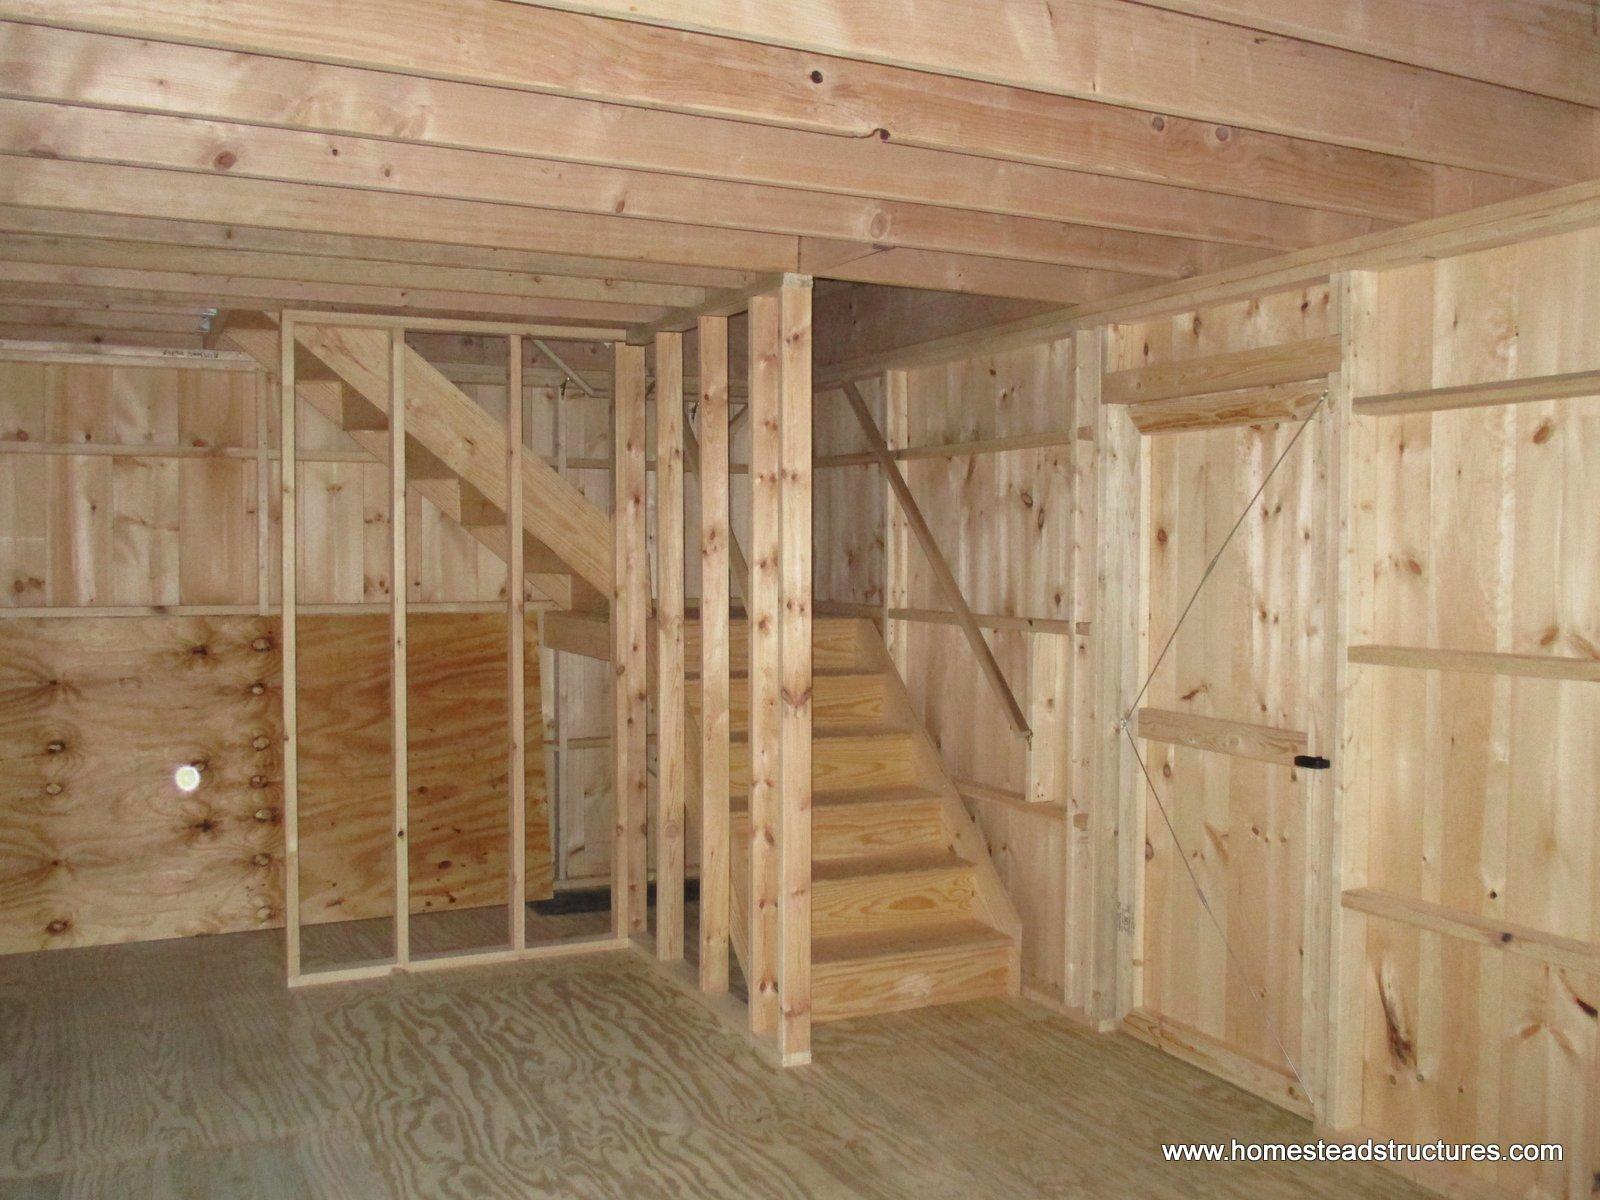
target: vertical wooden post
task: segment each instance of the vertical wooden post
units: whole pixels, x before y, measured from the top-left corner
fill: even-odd
[[[776,1034],[779,1022],[777,913],[779,890],[777,846],[781,671],[781,600],[779,571],[781,554],[781,303],[778,295],[753,296],[749,308],[749,409],[751,416],[751,504],[750,591],[747,596],[750,784],[748,807],[748,961],[746,965],[751,1031],[758,1035]]]
[[[508,336],[507,380],[507,493],[508,749],[508,793],[510,812],[509,922],[512,949],[520,950],[526,947],[526,833],[525,584],[523,518],[523,389],[522,336]]]
[[[1367,884],[1371,741],[1362,737],[1361,715],[1371,678],[1347,661],[1350,642],[1375,640],[1372,573],[1357,569],[1356,556],[1372,542],[1370,510],[1355,504],[1355,494],[1370,495],[1371,427],[1354,422],[1353,396],[1378,390],[1370,339],[1376,317],[1378,276],[1373,272],[1350,272],[1334,277],[1341,331],[1341,366],[1331,383],[1321,436],[1329,477],[1325,590],[1328,602],[1321,683],[1327,699],[1313,702],[1311,733],[1325,729],[1330,750],[1311,749],[1332,758],[1331,771],[1317,772],[1313,795],[1323,808],[1317,848],[1321,871],[1318,918],[1325,924],[1324,1012],[1309,1015],[1321,1019],[1320,1105],[1313,1103],[1318,1131],[1350,1131],[1362,1126],[1363,1012],[1366,986],[1367,916],[1342,906],[1342,893]]]
[[[906,673],[907,636],[909,624],[889,619],[888,610],[910,607],[908,584],[910,529],[907,517],[896,496],[892,482],[886,477],[884,481],[885,543],[885,611],[883,630],[889,653],[903,678]],[[891,450],[904,449],[909,443],[908,375],[903,370],[889,370],[884,373],[881,383],[884,409],[886,443]]]
[[[684,484],[683,334],[659,333],[655,338],[656,406],[657,688],[658,751],[656,891],[656,955],[659,960],[675,960],[683,957],[684,908],[686,748],[683,524]]]
[[[778,825],[779,893],[778,915],[780,1020],[777,1046],[785,1066],[811,1061],[812,740],[813,466],[812,439],[812,280],[804,276],[787,276],[781,291],[781,348],[780,487],[781,537],[779,606],[781,641],[779,816]]]
[[[1123,406],[1101,404],[1104,330],[1096,329],[1075,334],[1076,382],[1081,411],[1094,418],[1097,486],[1095,527],[1097,540],[1093,625],[1098,737],[1097,785],[1090,819],[1093,891],[1092,975],[1089,1016],[1105,1025],[1120,1020],[1140,1002],[1137,960],[1141,921],[1144,786],[1121,720],[1140,687],[1145,619],[1142,607],[1142,438]]]
[[[407,492],[405,470],[405,329],[398,327],[392,329],[389,390],[391,563],[391,679],[395,962],[403,965],[410,961],[409,910],[408,770],[407,603]]]
[[[255,391],[256,492],[257,574],[257,605],[259,614],[266,617],[270,612],[270,466],[268,408],[271,392],[271,377],[259,377]]]
[[[299,875],[297,695],[297,452],[295,330],[292,320],[284,319],[280,324],[279,398],[280,402],[280,506],[281,620],[280,629],[283,744],[283,821],[285,852],[284,892],[285,896],[286,974],[291,985],[301,976],[300,880]]]
[[[647,917],[646,838],[647,809],[646,742],[648,687],[646,648],[649,596],[647,549],[645,435],[645,360],[643,347],[615,343],[613,387],[614,437],[613,514],[614,574],[611,620],[613,644],[613,789],[616,814],[613,845],[613,925],[616,936],[625,937],[645,930]]]
[[[728,628],[729,622],[729,493],[728,322],[726,317],[702,317],[698,324],[700,399],[699,422],[699,468],[701,531],[701,645],[700,688],[701,758],[700,937],[699,979],[703,992],[725,994],[729,985],[730,867],[729,753],[730,749]]]

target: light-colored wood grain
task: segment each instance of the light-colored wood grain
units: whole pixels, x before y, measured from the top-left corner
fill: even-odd
[[[611,631],[612,696],[611,753],[614,807],[612,910],[617,937],[640,933],[646,928],[648,810],[645,743],[649,694],[647,628],[650,604],[649,564],[647,556],[645,374],[644,349],[620,343],[615,344],[613,472]]]
[[[1288,730],[1236,721],[1198,716],[1192,713],[1141,707],[1135,714],[1136,734],[1144,739],[1191,747],[1259,761],[1292,766],[1295,756],[1306,752],[1307,736],[1304,731]]]
[[[390,696],[391,856],[394,874],[392,895],[394,941],[393,956],[397,965],[409,962],[411,951],[410,925],[409,698],[408,667],[407,566],[406,515],[407,501],[407,350],[403,328],[389,330],[387,418],[389,443],[389,494],[390,570],[388,575],[390,608],[389,669]]]
[[[692,725],[699,729],[700,826],[699,979],[703,992],[726,994],[729,980],[730,862],[729,787],[730,689],[728,663],[729,620],[728,355],[728,320],[723,317],[703,317],[697,324],[699,383],[699,444],[698,467],[700,526],[700,630],[698,708]],[[742,586],[749,587],[748,566]],[[747,711],[749,692],[742,689]]]
[[[1107,372],[1102,381],[1102,401],[1113,404],[1136,404],[1239,389],[1256,388],[1322,378],[1339,365],[1339,344],[1336,334],[1311,339],[1186,358]]]
[[[684,577],[684,471],[683,334],[662,332],[654,338],[656,433],[656,645],[655,696],[658,735],[656,802],[656,954],[664,961],[683,957],[684,925],[683,912],[688,733],[685,706]]]

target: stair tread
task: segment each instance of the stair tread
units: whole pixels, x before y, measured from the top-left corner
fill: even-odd
[[[924,926],[897,930],[842,934],[814,939],[812,960],[815,965],[836,965],[881,958],[959,950],[978,950],[1009,947],[1013,944],[1010,936],[979,921],[969,919],[931,922]]]
[[[813,865],[813,879],[816,883],[888,876],[973,869],[974,865],[945,847],[937,850],[930,849],[815,861]]]
[[[830,742],[898,739],[906,736],[913,731],[906,726],[893,724],[886,720],[877,723],[835,724],[814,723],[812,741],[814,745]],[[730,734],[730,746],[744,747],[749,744],[748,732],[742,729]]]
[[[942,795],[938,790],[913,785],[891,786],[814,793],[813,808],[846,808],[856,806],[882,806],[924,804],[938,801]],[[747,793],[732,797],[731,813],[735,816],[747,816]]]

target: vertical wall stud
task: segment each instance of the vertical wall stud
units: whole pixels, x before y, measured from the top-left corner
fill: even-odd
[[[290,985],[301,977],[301,946],[298,801],[297,676],[297,489],[295,326],[291,319],[280,322],[279,390],[280,394],[280,454],[281,654],[283,746],[283,823],[285,846],[284,892],[285,896],[286,972]]]
[[[409,909],[408,766],[407,603],[407,491],[405,469],[405,357],[407,352],[404,329],[398,326],[391,331],[389,392],[391,561],[390,582],[391,618],[391,679],[395,962],[402,965],[410,961]]]
[[[684,910],[686,749],[683,519],[684,489],[683,335],[675,332],[658,334],[655,339],[656,411],[657,683],[658,756],[656,874],[656,955],[663,961],[683,958]]]
[[[613,517],[614,573],[611,621],[613,644],[613,787],[616,816],[613,845],[613,921],[617,937],[645,931],[647,918],[646,839],[647,810],[646,735],[648,693],[646,645],[649,597],[647,546],[645,437],[645,360],[643,347],[615,343],[613,391],[614,433]]]
[[[749,405],[751,428],[751,510],[750,593],[747,597],[750,773],[748,851],[748,961],[746,965],[751,1031],[759,1035],[776,1033],[778,1022],[777,906],[779,888],[777,846],[781,670],[781,601],[779,568],[781,553],[781,307],[778,295],[753,296],[749,308]]]
[[[779,889],[778,919],[780,1020],[778,1042],[780,1057],[787,1066],[811,1061],[812,736],[813,470],[812,435],[812,280],[805,276],[788,276],[781,291],[781,392],[779,488],[781,493],[780,616],[781,649],[779,810],[778,829]]]
[[[508,758],[508,784],[510,845],[509,910],[511,945],[515,951],[526,946],[526,837],[525,584],[523,525],[523,385],[522,336],[512,334],[508,339],[507,378],[507,482]]]
[[[706,993],[725,994],[729,985],[730,860],[729,764],[730,752],[728,625],[729,621],[729,489],[728,322],[726,317],[703,317],[698,324],[700,402],[699,419],[699,466],[701,530],[700,798],[701,830],[700,867],[700,986]]]

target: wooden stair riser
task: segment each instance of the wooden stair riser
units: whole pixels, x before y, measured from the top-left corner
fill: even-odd
[[[813,685],[813,729],[857,729],[888,728],[886,683],[880,675],[816,675]],[[735,739],[747,738],[749,730],[749,691],[747,679],[731,682],[729,698],[730,733]],[[686,688],[689,720],[697,725],[700,715],[700,688],[696,679]]]
[[[812,779],[814,793],[858,791],[874,788],[901,788],[920,785],[924,780],[917,772],[909,736],[903,733],[840,737],[820,736],[813,743]],[[740,795],[748,793],[751,781],[749,742],[736,742],[730,748],[730,791]]]
[[[813,670],[858,670],[864,672],[876,672],[880,666],[878,659],[863,649],[858,621],[840,618],[818,618],[813,624]],[[738,619],[729,621],[728,646],[730,676],[747,677],[749,666],[749,637],[747,620]],[[685,657],[687,672],[690,677],[698,677],[701,657],[700,625],[692,618],[685,624]]]
[[[956,947],[902,954],[887,954],[866,959],[815,962],[812,969],[812,1019],[823,1022],[1005,995],[1008,990],[1014,946],[998,944],[984,947]]]
[[[835,862],[905,854],[923,853],[932,856],[950,852],[936,799],[898,799],[878,800],[866,798],[846,803],[823,803],[813,807],[812,828],[814,860]],[[741,807],[730,814],[735,845],[742,846],[748,835],[748,812]]]
[[[813,880],[812,933],[814,938],[914,929],[931,923],[971,918],[978,915],[976,886],[970,865],[955,865]]]

